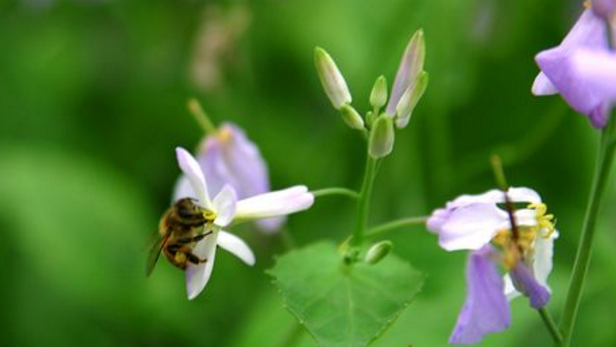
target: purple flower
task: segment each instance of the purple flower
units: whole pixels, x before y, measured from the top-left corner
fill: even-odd
[[[554,216],[546,214],[547,208],[535,191],[528,188],[510,188],[506,193],[498,190],[492,190],[479,195],[463,195],[447,203],[445,207],[434,211],[427,223],[428,229],[437,234],[441,247],[448,251],[459,250],[471,250],[467,268],[467,298],[450,339],[450,343],[463,344],[472,344],[480,342],[485,334],[502,331],[509,326],[510,316],[507,300],[523,294],[529,298],[532,307],[540,308],[545,306],[550,297],[547,278],[552,268],[552,257],[553,241],[557,235],[552,221]],[[514,212],[515,230],[512,226],[509,213],[500,207],[505,201],[505,194],[512,203],[527,203],[527,208],[518,209]],[[498,270],[501,265],[506,273],[503,279]]]
[[[202,141],[197,154],[197,160],[208,181],[209,188],[213,194],[218,194],[226,184],[232,186],[240,200],[246,198],[269,192],[270,188],[267,166],[257,146],[249,140],[242,129],[232,123],[223,123],[214,135],[209,135]],[[256,221],[256,225],[264,232],[273,232],[280,228],[285,221],[285,216]],[[186,177],[182,177],[178,182],[174,194],[174,200],[186,197],[196,197]]]
[[[581,50],[601,51],[605,52],[609,50],[606,22],[595,14],[591,9],[586,9],[582,14],[574,26],[559,46],[540,52],[536,57],[536,61],[542,72],[536,77],[532,89],[534,95],[549,95],[559,93],[572,108],[588,117],[594,127],[601,128],[606,125],[609,102],[601,91],[595,89],[590,85],[586,84],[585,78],[574,68],[573,57]]]
[[[591,3],[591,7],[594,13],[599,16],[607,20],[611,18],[614,13],[616,9],[616,0],[592,0]]]

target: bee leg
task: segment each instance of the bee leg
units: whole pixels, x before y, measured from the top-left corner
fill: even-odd
[[[195,255],[191,252],[188,252],[187,254],[186,252],[187,260],[190,262],[196,265],[202,264],[207,262],[207,258],[203,259],[202,259]]]
[[[208,232],[194,236],[195,237],[181,238],[177,239],[177,243],[182,245],[189,244],[194,242],[198,242],[205,238],[207,236],[213,233],[212,231],[208,231]]]

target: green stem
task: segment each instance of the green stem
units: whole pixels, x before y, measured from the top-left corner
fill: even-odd
[[[354,199],[358,199],[359,198],[359,194],[355,191],[350,189],[344,188],[334,187],[332,188],[328,188],[320,189],[312,191],[310,192],[316,197],[322,197],[332,195],[341,195],[349,197]]]
[[[212,135],[216,133],[216,127],[210,119],[202,108],[200,102],[195,98],[190,98],[187,103],[188,108],[191,114],[195,119],[200,126],[207,135]]]
[[[410,217],[392,221],[372,228],[367,231],[365,235],[368,238],[376,237],[388,232],[392,230],[407,226],[421,225],[425,225],[429,217]]]
[[[368,155],[367,156],[366,167],[363,182],[358,201],[358,210],[355,230],[350,243],[355,246],[359,246],[363,243],[364,235],[367,228],[369,204],[373,186],[376,170],[375,171],[377,160]]]
[[[602,199],[604,195],[616,149],[616,126],[615,117],[610,117],[608,124],[603,131],[598,156],[597,165],[585,216],[581,237],[576,256],[560,326],[563,336],[563,341],[556,346],[563,347],[568,347],[570,344],[572,332],[575,323],[584,284],[590,261],[598,214],[601,206]]]
[[[562,342],[563,338],[561,333],[556,323],[553,319],[549,312],[544,308],[540,308],[542,309],[538,309],[538,311],[543,321],[551,335],[555,343],[559,343]]]

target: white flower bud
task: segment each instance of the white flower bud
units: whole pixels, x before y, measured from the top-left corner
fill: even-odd
[[[381,75],[376,80],[372,89],[370,96],[370,104],[375,108],[380,108],[384,106],[387,102],[388,94],[387,86],[385,77]]]
[[[393,247],[393,243],[390,241],[382,241],[372,246],[368,251],[364,259],[365,262],[372,265],[378,263],[388,255],[391,251]]]
[[[393,149],[395,135],[393,123],[393,119],[386,115],[384,115],[377,118],[370,133],[369,146],[369,155],[376,159],[384,157],[390,154]]]
[[[340,109],[341,115],[346,124],[353,129],[360,130],[364,130],[364,122],[362,118],[356,110],[352,106],[347,104],[348,105],[343,105]]]
[[[423,71],[418,74],[418,76],[414,83],[410,85],[402,96],[396,107],[396,125],[398,128],[402,128],[406,127],[417,104],[423,95],[427,87],[429,78],[427,72]]]
[[[351,95],[344,78],[331,57],[324,49],[317,47],[315,50],[315,62],[317,71],[323,87],[334,108],[339,109],[344,105],[351,103],[352,99]]]

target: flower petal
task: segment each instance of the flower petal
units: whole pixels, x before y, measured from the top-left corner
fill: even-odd
[[[549,80],[543,72],[540,72],[535,79],[531,90],[532,94],[539,96],[550,95],[558,94],[558,90],[556,88]]]
[[[241,239],[235,235],[221,230],[218,239],[218,246],[233,254],[239,258],[248,265],[253,266],[255,263],[255,258],[254,254],[247,244]]]
[[[459,207],[450,212],[447,218],[446,222],[442,223],[440,229],[436,231],[439,236],[439,243],[442,248],[449,251],[465,249],[473,250],[477,250],[488,244],[498,230],[508,227],[509,221],[507,214],[498,208],[495,204],[483,203],[479,203]]]
[[[551,296],[546,287],[545,287],[538,283],[531,272],[523,262],[518,262],[514,268],[510,272],[512,281],[517,290],[529,297],[530,301],[532,307],[538,309],[544,307],[547,303]]]
[[[229,185],[225,185],[222,190],[218,193],[212,202],[213,207],[216,214],[216,219],[214,220],[214,224],[221,227],[224,227],[230,224],[235,216],[237,204],[237,199],[236,194],[233,188]]]
[[[611,103],[616,102],[616,55],[612,52],[587,49],[580,49],[573,54],[571,59],[573,72],[577,79],[602,99],[607,100]]]
[[[189,180],[193,190],[198,198],[201,205],[206,208],[211,209],[212,205],[208,193],[207,184],[202,171],[198,163],[190,153],[181,147],[177,147],[176,152],[178,163],[181,169]]]
[[[282,190],[268,193],[242,200],[237,203],[236,220],[249,220],[265,218],[285,215],[305,210],[311,207],[314,201],[314,197],[305,186],[296,186]]]
[[[503,282],[496,266],[490,258],[490,251],[487,247],[471,254],[467,266],[467,299],[458,318],[455,328],[448,342],[458,344],[473,344],[481,342],[485,334],[503,331],[510,325],[510,309],[506,298],[503,292]]]
[[[189,198],[198,199],[193,189],[191,184],[186,175],[181,175],[177,181],[174,190],[173,194],[172,203],[177,201],[183,198]]]
[[[189,263],[185,271],[188,300],[192,300],[202,292],[209,280],[213,269],[215,258],[218,232],[214,232],[213,234],[208,236],[203,240],[197,244],[193,250],[193,254],[202,259],[206,259],[207,261],[198,265],[196,265]]]
[[[553,264],[552,260],[553,256],[553,249],[554,241],[558,236],[558,232],[554,231],[550,236],[538,234],[534,247],[534,252],[532,262],[532,268],[534,276],[538,283],[543,286],[549,291],[551,291],[547,283],[547,279],[552,271]]]
[[[580,113],[590,116],[593,126],[598,127],[604,126],[603,117],[601,110],[604,106],[605,102],[601,94],[588,87],[573,69],[571,59],[575,52],[583,48],[597,50],[608,50],[608,45],[605,22],[595,15],[591,10],[587,8],[560,45],[554,48],[540,52],[536,57],[536,61],[541,70],[570,106]]]

